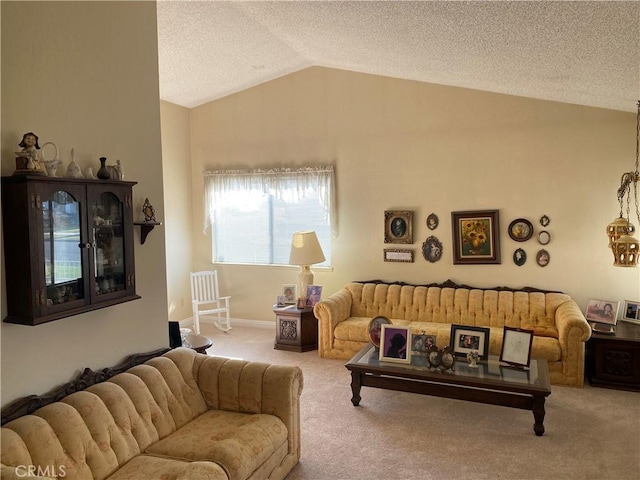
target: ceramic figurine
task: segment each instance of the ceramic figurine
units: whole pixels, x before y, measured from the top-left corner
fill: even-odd
[[[86,179],[96,179],[95,175],[94,175],[92,167],[91,168],[90,166],[86,168],[84,172],[84,175]]]
[[[13,174],[20,173],[24,173],[46,175],[46,172],[42,166],[39,159],[37,150],[41,149],[38,143],[39,137],[32,132],[28,132],[23,135],[22,141],[18,145],[23,149],[19,152],[15,152],[16,156],[16,170]]]
[[[479,352],[476,350],[471,350],[471,351],[467,353],[467,359],[469,362],[469,367],[476,368],[478,367],[477,362],[479,358]]]
[[[119,159],[116,161],[116,165],[107,165],[107,169],[108,169],[110,174],[110,178],[113,180],[123,180],[124,178],[124,173],[122,167],[121,162]]]

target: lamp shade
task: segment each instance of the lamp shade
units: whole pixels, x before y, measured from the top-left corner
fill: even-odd
[[[315,231],[301,231],[293,233],[290,255],[289,264],[293,265],[306,266],[324,262],[325,258],[317,237]]]

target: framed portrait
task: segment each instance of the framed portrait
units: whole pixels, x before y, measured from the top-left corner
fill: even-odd
[[[410,339],[410,334],[409,327],[383,324],[381,327],[380,352],[379,357],[380,361],[410,364],[411,360]]]
[[[455,356],[466,357],[468,353],[474,350],[477,351],[481,360],[486,360],[488,357],[489,336],[490,332],[489,328],[468,326],[453,324],[451,326],[450,343],[450,347]]]
[[[514,263],[518,266],[522,266],[526,263],[527,257],[526,252],[521,248],[519,248],[514,251],[513,258]]]
[[[500,264],[499,214],[498,210],[452,212],[453,264]]]
[[[412,263],[414,260],[414,254],[413,250],[407,249],[384,249],[384,262],[399,262]]]
[[[412,226],[413,220],[413,211],[385,211],[385,228],[384,243],[393,243],[412,244],[413,242]]]
[[[640,324],[640,301],[637,302],[625,300],[623,309],[622,314],[622,320],[634,323]]]
[[[286,305],[292,305],[296,303],[297,293],[297,286],[294,284],[282,284],[282,291],[281,296],[284,297],[282,302]]]
[[[306,306],[307,308],[314,307],[321,298],[322,286],[318,285],[307,285]]]
[[[440,260],[442,256],[443,247],[441,242],[434,236],[429,236],[425,241],[422,246],[422,250],[423,256],[428,262],[434,263]]]
[[[531,222],[523,218],[519,218],[512,221],[509,226],[508,231],[510,238],[518,242],[523,242],[529,240],[532,236],[534,232],[534,228]]]
[[[548,251],[544,249],[542,249],[537,252],[536,257],[536,263],[541,267],[545,267],[549,264],[550,260],[550,255]]]
[[[513,366],[525,367],[529,367],[532,342],[534,331],[504,326],[503,329],[503,338],[500,358],[500,362],[508,363]]]
[[[439,223],[439,219],[435,213],[431,213],[427,218],[426,223],[427,227],[431,230],[433,230],[437,228]]]
[[[620,301],[591,299],[588,302],[585,314],[586,319],[591,322],[600,323],[610,325],[616,325],[618,316],[619,302]]]
[[[368,331],[371,343],[376,347],[380,347],[381,331],[382,325],[389,325],[391,324],[390,320],[386,317],[382,316],[373,317],[368,326]]]

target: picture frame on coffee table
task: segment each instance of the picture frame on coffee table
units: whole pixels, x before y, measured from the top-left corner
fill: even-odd
[[[534,331],[530,330],[503,326],[503,338],[500,358],[500,362],[507,363],[512,366],[523,367],[529,367],[530,363],[531,350]]]
[[[453,242],[453,264],[501,264],[500,245],[499,216],[499,210],[483,210],[481,211],[460,211],[451,213]]]
[[[634,301],[624,300],[624,306],[622,312],[622,320],[629,322],[640,324],[640,301]]]
[[[385,225],[384,242],[389,243],[412,244],[413,240],[412,224],[413,222],[413,211],[385,211]]]
[[[411,360],[410,329],[404,326],[382,324],[381,329],[380,349],[379,360],[382,361],[406,364],[410,364]]]
[[[468,326],[455,324],[451,325],[450,342],[450,347],[456,357],[466,357],[468,353],[474,350],[477,351],[481,360],[487,360],[488,356],[488,351],[490,328]]]

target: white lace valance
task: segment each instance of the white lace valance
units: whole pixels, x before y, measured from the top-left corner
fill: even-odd
[[[244,191],[248,192],[257,191],[271,195],[286,202],[295,202],[312,192],[317,192],[320,202],[325,214],[330,220],[332,237],[336,238],[338,233],[337,222],[337,214],[335,202],[334,166],[315,166],[313,167],[265,169],[243,170],[226,170],[204,171],[205,190],[204,221],[203,228],[206,234],[209,227],[213,224],[215,211],[224,196],[232,192]]]

